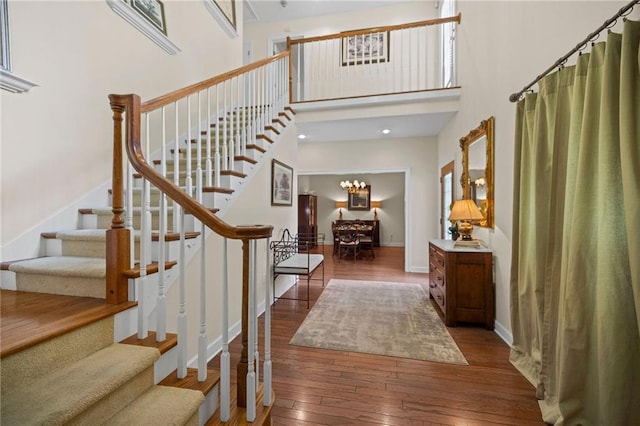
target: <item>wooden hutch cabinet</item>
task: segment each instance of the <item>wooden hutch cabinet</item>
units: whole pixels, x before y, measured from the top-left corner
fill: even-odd
[[[450,240],[430,240],[429,245],[429,294],[434,300],[443,317],[444,323],[448,326],[455,326],[459,323],[477,323],[484,324],[485,328],[492,330],[494,326],[494,315],[493,256],[491,250],[484,248],[454,247],[454,242]]]
[[[309,241],[309,247],[315,247],[317,240],[317,196],[309,194],[298,194],[298,233],[300,237],[299,241],[302,243]]]

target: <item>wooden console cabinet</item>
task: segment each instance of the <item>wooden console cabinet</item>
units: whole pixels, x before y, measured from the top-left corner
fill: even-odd
[[[429,245],[429,292],[440,311],[447,326],[455,326],[459,323],[480,323],[490,330],[494,329],[494,316],[495,310],[493,278],[493,257],[491,249],[482,248],[454,247],[452,240],[430,240]]]

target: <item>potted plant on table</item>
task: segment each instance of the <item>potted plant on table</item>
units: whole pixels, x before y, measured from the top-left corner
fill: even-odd
[[[452,240],[455,241],[458,239],[460,234],[459,234],[457,221],[453,221],[451,226],[448,229],[448,231],[451,235],[452,236]]]

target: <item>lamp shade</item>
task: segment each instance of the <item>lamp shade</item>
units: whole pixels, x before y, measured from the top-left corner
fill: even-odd
[[[372,208],[381,208],[382,206],[382,202],[380,201],[371,201],[370,206]]]
[[[335,203],[335,207],[338,208],[346,208],[347,206],[347,202],[345,201],[336,201]]]
[[[455,201],[448,219],[451,221],[466,220],[483,220],[484,217],[477,206],[473,200],[469,199]]]

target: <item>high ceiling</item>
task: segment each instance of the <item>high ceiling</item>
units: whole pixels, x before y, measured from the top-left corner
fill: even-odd
[[[396,138],[430,136],[437,135],[455,113],[450,111],[441,113],[399,115],[380,118],[381,117],[315,122],[297,122],[298,133],[308,135],[308,141],[372,140],[382,138]],[[320,16],[364,10],[407,2],[406,0],[245,0],[244,5],[244,25],[281,21],[286,21],[316,16]],[[386,135],[380,131],[386,127],[392,132]],[[423,0],[408,0],[409,1],[425,1]]]
[[[309,17],[350,12],[358,10],[362,10],[389,5],[394,3],[398,3],[398,0],[312,0],[244,0],[244,24],[284,21]]]

